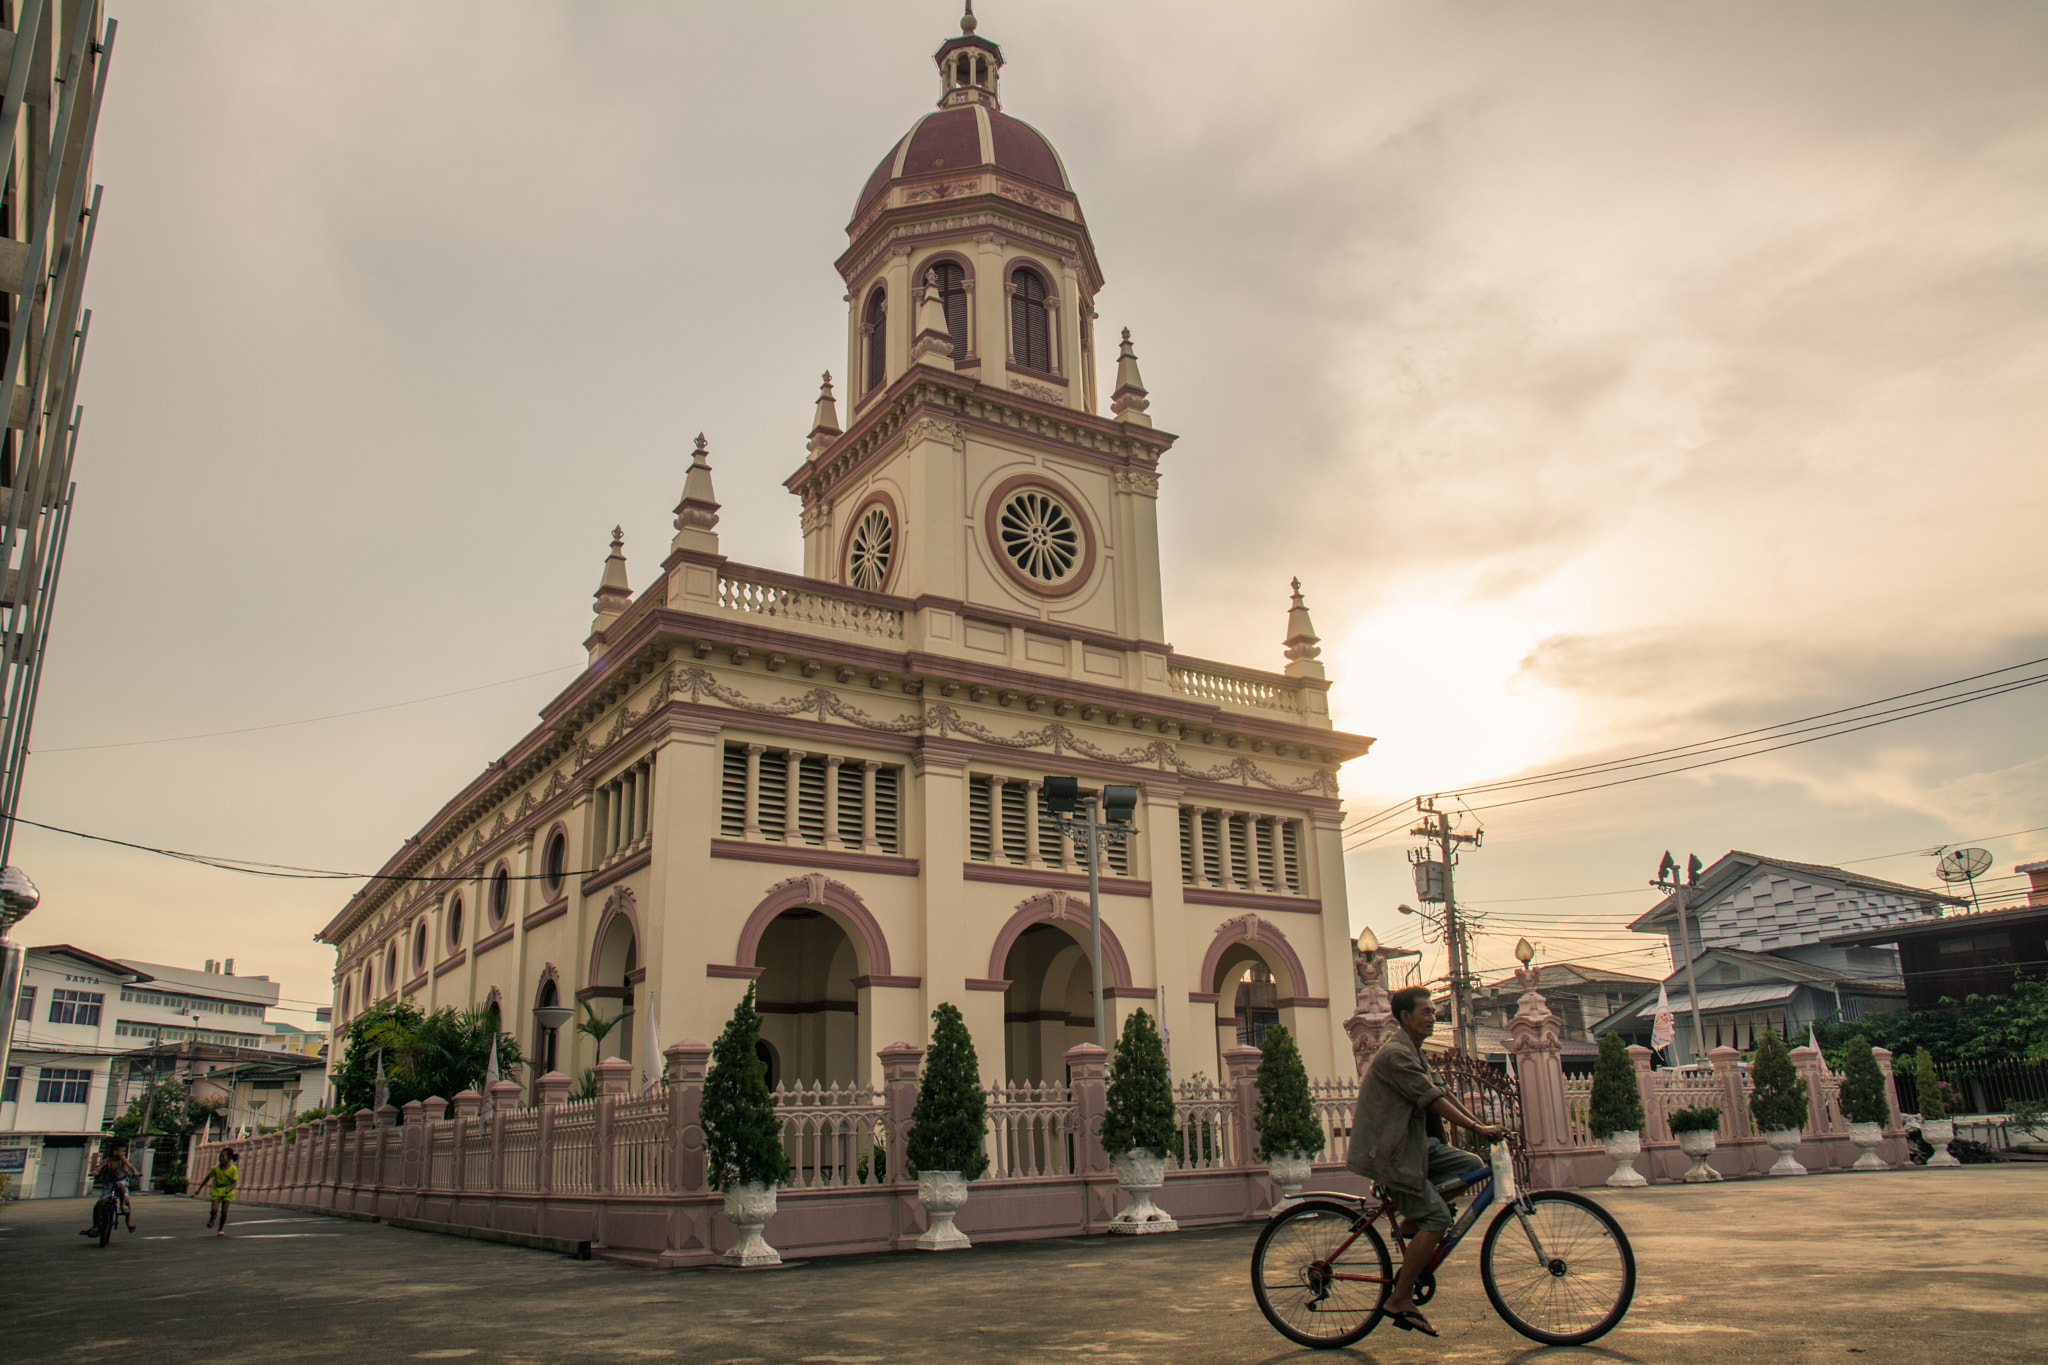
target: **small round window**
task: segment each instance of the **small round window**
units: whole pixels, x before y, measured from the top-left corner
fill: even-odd
[[[496,871],[491,884],[489,903],[489,911],[493,928],[502,925],[507,915],[509,907],[509,874],[506,868],[501,865]]]
[[[1042,487],[1025,487],[1017,490],[1003,501],[996,520],[997,538],[1001,548],[1018,570],[1033,583],[1050,586],[1062,584],[1073,575],[1083,555],[1082,531],[1074,514],[1054,495]]]
[[[887,507],[873,503],[859,518],[850,537],[847,555],[847,580],[850,585],[868,591],[880,591],[887,581],[893,555],[895,532]]]
[[[543,862],[546,890],[550,898],[561,893],[566,875],[566,838],[558,831],[551,836],[545,847]]]
[[[394,942],[388,950],[386,958],[385,975],[385,989],[387,993],[395,993],[398,985],[398,973],[399,951],[398,947]]]
[[[447,919],[447,938],[451,950],[460,947],[462,943],[464,908],[462,899],[459,895],[452,898],[449,904]]]
[[[414,933],[413,956],[415,971],[423,969],[427,961],[427,924],[423,919],[417,923]]]

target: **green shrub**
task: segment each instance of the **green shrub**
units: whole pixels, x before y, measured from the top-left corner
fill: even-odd
[[[1601,1037],[1590,1099],[1589,1130],[1596,1139],[1604,1140],[1615,1133],[1642,1130],[1644,1113],[1637,1084],[1635,1065],[1628,1052],[1626,1040],[1616,1032]]]
[[[714,1045],[712,1065],[703,1086],[700,1116],[705,1136],[708,1182],[714,1190],[755,1182],[778,1185],[793,1169],[782,1144],[782,1128],[767,1085],[766,1068],[758,1054],[760,1018],[754,1006],[755,988],[751,983]]]
[[[1128,1018],[1112,1055],[1101,1135],[1104,1149],[1112,1158],[1140,1148],[1179,1157],[1181,1148],[1176,1109],[1162,1043],[1152,1018],[1140,1007]]]
[[[934,1026],[913,1111],[906,1156],[913,1171],[957,1171],[970,1181],[984,1174],[989,1163],[984,1147],[987,1097],[980,1085],[977,1054],[959,1009],[943,1002],[931,1014]]]
[[[1916,1085],[1920,1116],[1925,1121],[1939,1121],[1948,1117],[1941,1084],[1935,1070],[1935,1064],[1929,1051],[1924,1047],[1917,1050],[1915,1062]]]
[[[1793,1067],[1785,1041],[1768,1028],[1757,1042],[1752,1073],[1751,1118],[1760,1132],[1805,1128],[1808,1115],[1806,1083]]]
[[[1718,1132],[1721,1110],[1713,1105],[1675,1110],[1669,1117],[1669,1126],[1674,1135],[1687,1132]]]
[[[1262,1044],[1262,1058],[1257,1074],[1259,1105],[1253,1121],[1258,1140],[1258,1157],[1268,1160],[1279,1154],[1296,1152],[1313,1157],[1324,1149],[1326,1136],[1315,1112],[1307,1074],[1295,1042],[1284,1025],[1275,1025],[1267,1031]]]
[[[1891,1115],[1883,1077],[1868,1039],[1859,1035],[1849,1041],[1843,1058],[1840,1094],[1840,1107],[1845,1121],[1851,1123],[1885,1123]]]

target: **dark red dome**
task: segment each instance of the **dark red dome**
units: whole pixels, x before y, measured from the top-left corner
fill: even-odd
[[[1063,192],[1072,192],[1057,153],[1039,132],[1022,121],[977,103],[937,111],[922,117],[879,163],[862,191],[853,216],[857,217],[879,198],[893,181],[990,166]]]

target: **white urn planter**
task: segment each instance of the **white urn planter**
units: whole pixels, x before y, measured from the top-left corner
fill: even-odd
[[[968,1199],[968,1183],[962,1173],[955,1171],[920,1171],[918,1175],[918,1198],[928,1214],[928,1227],[915,1244],[920,1249],[930,1251],[964,1250],[972,1247],[969,1238],[955,1227],[955,1215]]]
[[[1676,1137],[1682,1152],[1692,1160],[1693,1164],[1683,1175],[1682,1180],[1687,1183],[1704,1183],[1722,1180],[1721,1175],[1706,1163],[1716,1147],[1716,1132],[1710,1128],[1677,1133]]]
[[[1635,1130],[1613,1132],[1602,1140],[1606,1156],[1615,1163],[1615,1168],[1605,1181],[1606,1186],[1626,1188],[1643,1186],[1648,1183],[1645,1177],[1635,1170],[1633,1163],[1641,1151],[1640,1132]]]
[[[1804,1176],[1809,1172],[1793,1155],[1803,1138],[1803,1130],[1796,1127],[1766,1131],[1765,1139],[1770,1148],[1779,1154],[1777,1160],[1766,1174],[1774,1176]]]
[[[1107,1232],[1121,1234],[1144,1234],[1176,1231],[1178,1226],[1175,1220],[1151,1202],[1151,1192],[1163,1187],[1165,1172],[1164,1156],[1150,1148],[1134,1148],[1113,1157],[1112,1166],[1120,1187],[1132,1202],[1107,1225]]]
[[[1268,1163],[1269,1177],[1278,1188],[1281,1201],[1290,1201],[1299,1197],[1302,1188],[1311,1175],[1312,1159],[1309,1154],[1298,1151],[1274,1153]]]
[[[1927,1163],[1929,1167],[1956,1167],[1963,1164],[1947,1151],[1947,1146],[1954,1136],[1954,1125],[1952,1119],[1922,1120],[1921,1133],[1923,1140],[1930,1144],[1934,1150]]]
[[[1883,1139],[1882,1124],[1875,1122],[1858,1122],[1848,1124],[1848,1136],[1859,1150],[1859,1156],[1850,1169],[1856,1171],[1882,1171],[1890,1168],[1876,1153],[1876,1149]]]
[[[723,1265],[748,1268],[782,1265],[780,1254],[764,1240],[763,1227],[777,1210],[777,1187],[759,1181],[727,1186],[723,1192],[725,1215],[739,1233],[739,1240],[720,1257]]]

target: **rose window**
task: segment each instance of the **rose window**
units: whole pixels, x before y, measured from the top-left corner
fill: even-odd
[[[871,507],[857,522],[849,544],[847,574],[849,583],[854,587],[870,591],[879,591],[887,580],[893,548],[893,526],[886,508],[878,505]]]
[[[1027,579],[1044,584],[1058,584],[1070,577],[1082,555],[1081,531],[1074,515],[1055,497],[1041,488],[1024,488],[1011,495],[1002,505],[998,518],[998,536],[1002,549]]]

